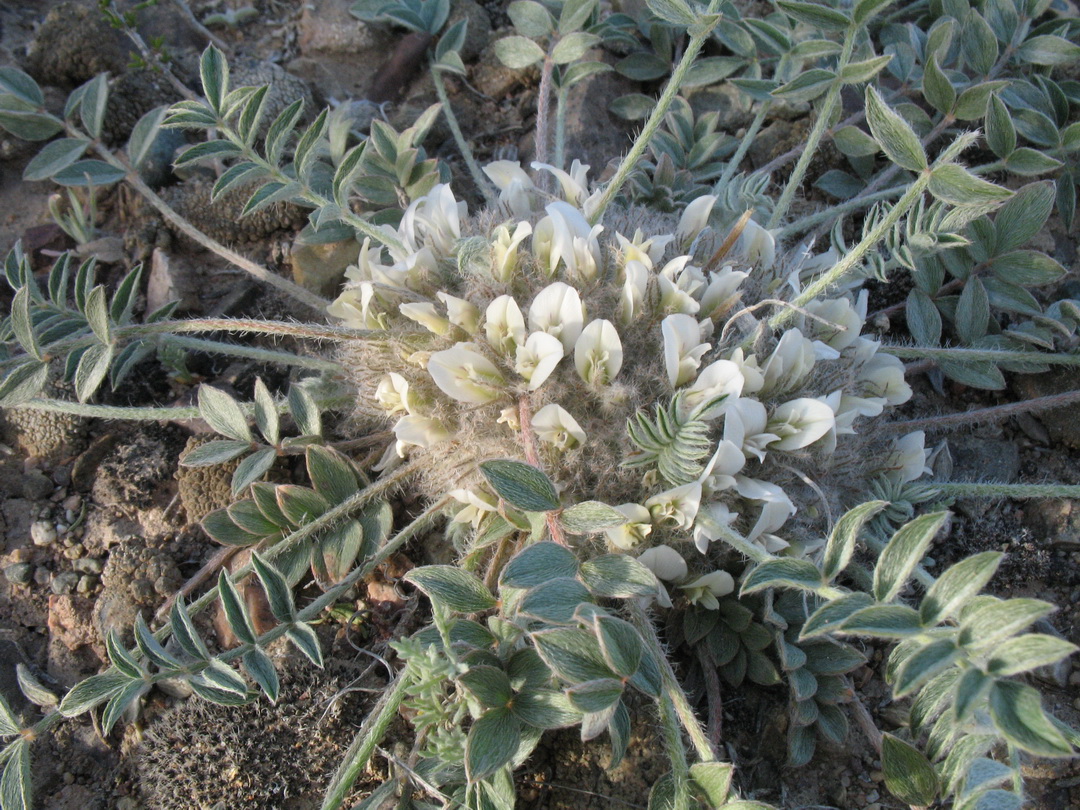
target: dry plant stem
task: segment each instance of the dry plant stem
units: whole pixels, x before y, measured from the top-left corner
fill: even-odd
[[[176,91],[186,100],[194,101],[198,98],[189,88],[180,81],[169,67],[147,44],[137,29],[125,25],[125,33],[136,47],[145,61],[161,72]],[[224,53],[230,53],[229,49],[225,46]],[[211,36],[210,39],[216,43],[216,38]],[[192,21],[201,27],[192,16]],[[186,12],[190,15],[190,11]]]
[[[892,187],[863,196],[856,197],[795,221],[773,232],[777,240],[783,240],[804,232],[821,223],[831,223],[841,216],[849,212],[863,209],[879,201],[895,198],[903,194],[908,188],[906,184]],[[899,308],[903,308],[904,304],[900,304]]]
[[[747,209],[740,217],[732,227],[723,241],[702,269],[703,273],[717,269],[723,260],[742,234],[747,224],[754,213],[754,209]]]
[[[176,600],[181,597],[185,598],[217,572],[234,555],[239,551],[239,547],[225,547],[216,552],[198,571],[187,580],[179,590],[170,595],[154,615],[154,623],[164,621]]]
[[[527,461],[536,468],[542,470],[531,425],[531,408],[528,395],[523,395],[519,398],[518,411],[522,442]],[[556,514],[552,512],[547,512],[544,517],[553,541],[564,546],[568,546],[565,536]]]
[[[708,708],[708,716],[706,726],[706,734],[714,752],[719,752],[723,736],[723,712],[721,682],[718,674],[714,656],[707,645],[701,645],[698,649],[698,657],[703,671]]]
[[[714,186],[717,190],[725,188],[737,171],[742,161],[764,123],[772,103],[771,101],[764,101],[741,141],[737,150],[729,160],[722,175]]]
[[[489,206],[493,206],[497,201],[497,196],[493,193],[490,181],[486,177],[477,163],[471,148],[461,129],[447,94],[443,79],[442,73],[432,64],[430,71],[437,95],[442,105],[442,110],[454,139],[472,177],[474,183],[483,196]]]
[[[614,199],[642,157],[649,143],[662,122],[688,72],[694,63],[699,52],[711,33],[712,27],[698,23],[699,29],[693,34],[679,63],[676,67],[661,96],[639,135],[628,153],[621,162],[618,171],[607,185],[595,210],[589,218],[590,225],[595,225],[601,220],[606,209]],[[711,0],[705,14],[710,15],[715,14],[720,4],[720,0]]]
[[[907,367],[908,371],[924,370],[928,364],[936,360],[1007,362],[1026,362],[1049,365],[1080,366],[1080,354],[1058,353],[1043,353],[1024,351],[970,349],[961,347],[942,347],[904,346],[893,344],[883,344],[880,350],[901,358],[920,358],[919,363]]]
[[[232,55],[232,50],[230,46],[206,28],[191,11],[187,4],[184,0],[172,0],[172,4],[178,9],[192,27],[197,31],[216,47],[227,55]]]
[[[894,422],[881,427],[889,432],[907,432],[915,430],[945,430],[977,423],[994,422],[1017,414],[1032,413],[1057,408],[1080,401],[1080,391],[1073,391],[996,406],[976,409],[963,412],[907,421]]]
[[[879,756],[881,755],[883,737],[869,711],[849,682],[848,685],[852,692],[852,699],[850,704],[854,712],[856,721],[864,734],[872,745]]]
[[[95,150],[101,158],[111,165],[126,172],[125,180],[150,202],[162,216],[192,240],[243,270],[253,277],[270,285],[325,316],[326,309],[330,302],[292,282],[271,272],[266,268],[204,234],[177,213],[147,185],[126,160],[122,160],[100,145],[96,145]]]

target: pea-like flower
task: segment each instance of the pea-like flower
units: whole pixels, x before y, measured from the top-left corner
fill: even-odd
[[[690,582],[679,586],[685,593],[691,604],[699,604],[703,607],[710,610],[717,610],[719,606],[718,597],[726,596],[734,591],[735,587],[734,579],[727,571],[719,570],[702,576]]]
[[[733,402],[725,412],[724,440],[730,442],[741,449],[745,456],[754,456],[760,461],[764,461],[767,447],[779,438],[776,434],[767,432],[766,428],[768,420],[765,406],[756,399],[744,397]]]
[[[674,549],[666,545],[659,545],[646,550],[636,559],[654,574],[658,579],[669,582],[682,579],[687,575],[688,567],[682,556]]]
[[[649,510],[655,524],[668,523],[681,530],[688,530],[692,527],[700,505],[702,494],[702,485],[699,480],[664,491],[651,497],[644,504]]]
[[[557,201],[546,206],[547,216],[536,225],[533,236],[533,251],[541,266],[546,268],[549,275],[554,275],[561,265],[567,278],[577,280],[591,280],[595,278],[602,263],[602,257],[597,236],[604,230],[602,225],[591,226],[579,210],[565,202]]]
[[[513,355],[518,347],[524,344],[526,337],[525,321],[520,309],[514,298],[508,295],[501,295],[490,302],[485,313],[485,333],[490,346],[503,355]]]
[[[435,296],[446,306],[449,322],[463,330],[470,335],[474,335],[479,330],[480,311],[475,305],[466,300],[440,291]]]
[[[535,186],[528,174],[516,161],[503,160],[492,162],[483,167],[483,171],[500,191],[499,204],[506,212],[519,219],[524,219],[532,213],[532,203]]]
[[[825,323],[809,318],[805,319],[809,337],[823,342],[834,349],[841,351],[855,343],[859,338],[866,318],[868,297],[867,291],[863,290],[854,302],[848,297],[834,299],[814,300],[805,305],[806,311],[823,319],[829,323]]]
[[[423,326],[435,335],[444,336],[450,331],[451,323],[447,318],[439,314],[432,303],[409,302],[398,305],[401,315]]]
[[[628,260],[624,268],[625,277],[619,303],[618,320],[625,327],[643,313],[645,305],[645,297],[647,293],[650,274],[648,268],[643,262],[636,260]]]
[[[503,394],[506,382],[497,367],[480,352],[474,343],[458,343],[449,349],[432,353],[427,361],[427,370],[435,383],[444,393],[456,400],[474,404],[485,404],[498,398]]]
[[[708,223],[709,217],[717,200],[715,195],[704,195],[697,198],[687,205],[682,214],[675,236],[680,249],[687,250],[692,243]]]
[[[915,431],[896,439],[893,444],[893,448],[886,461],[885,477],[896,484],[901,484],[911,482],[932,471],[928,463],[929,453],[925,448],[925,433],[921,431]]]
[[[620,233],[614,234],[621,250],[624,267],[632,261],[638,262],[645,266],[648,270],[652,270],[662,257],[667,246],[675,237],[671,235],[658,235],[646,238],[641,229],[637,228],[632,238],[628,238]]]
[[[526,339],[525,343],[517,347],[515,369],[528,383],[528,390],[535,391],[547,380],[564,356],[563,344],[556,337],[544,332],[534,332]]]
[[[765,394],[779,394],[796,388],[805,378],[813,368],[816,358],[813,342],[804,337],[799,329],[788,329],[778,342],[772,353],[761,369],[764,383],[759,392]]]
[[[753,479],[743,476],[736,476],[737,492],[744,497],[762,503],[762,510],[757,521],[747,536],[748,540],[754,541],[779,528],[796,512],[796,508],[782,488],[770,482]]]
[[[770,449],[785,451],[797,450],[809,446],[824,436],[835,427],[835,415],[833,410],[827,403],[815,398],[800,398],[781,404],[773,413],[767,424],[766,430],[780,437],[778,442],[770,444]]]
[[[394,428],[397,456],[404,458],[405,450],[408,446],[415,446],[426,449],[449,438],[449,432],[438,419],[416,415],[407,415],[398,420]]]
[[[648,509],[642,505],[635,503],[625,503],[614,508],[627,517],[627,523],[605,530],[605,536],[611,545],[622,550],[628,550],[642,544],[652,531],[651,515]]]
[[[415,395],[410,392],[409,382],[399,373],[391,372],[381,380],[377,387],[375,395],[378,403],[387,413],[391,415],[400,411],[411,414],[416,412]]]
[[[721,270],[709,273],[709,282],[701,296],[700,301],[699,317],[720,318],[729,312],[740,297],[739,289],[743,281],[750,275],[746,272],[733,270],[731,266],[724,266]]]
[[[574,352],[575,367],[580,377],[587,383],[593,386],[600,386],[608,384],[615,378],[621,368],[623,360],[623,351],[620,337],[613,324],[609,320],[599,319],[590,322],[584,329],[576,342]]]
[[[732,402],[740,398],[744,384],[744,379],[738,365],[728,360],[718,360],[701,370],[693,384],[684,390],[680,403],[683,417],[703,404],[724,396],[723,402],[719,406],[710,409],[702,418],[715,419],[725,412]]]
[[[478,529],[480,524],[487,515],[496,512],[498,508],[497,499],[486,493],[478,493],[471,489],[452,489],[447,494],[464,506],[452,517],[452,522],[471,524],[474,530]]]
[[[731,512],[727,505],[719,502],[712,502],[698,512],[694,525],[693,534],[695,545],[702,554],[706,554],[710,544],[722,538],[727,530],[740,514]]]
[[[571,449],[585,442],[587,437],[585,432],[571,414],[557,404],[551,403],[538,410],[532,417],[532,427],[539,439],[549,443],[563,451]]]
[[[584,327],[585,310],[576,289],[564,282],[555,282],[538,292],[529,309],[528,318],[529,330],[547,332],[559,339],[567,354],[572,350]]]
[[[752,219],[748,219],[734,251],[744,256],[750,265],[763,268],[771,268],[775,261],[775,239],[771,233]]]
[[[700,365],[702,356],[711,348],[711,344],[703,342],[701,338],[701,328],[697,320],[692,316],[683,314],[672,314],[663,320],[661,326],[664,343],[664,354],[667,373],[670,384],[676,389],[694,378]]]
[[[512,234],[504,224],[495,229],[495,238],[491,244],[493,268],[492,272],[496,280],[508,283],[514,275],[518,265],[519,251],[520,244],[527,238],[532,235],[532,227],[529,222],[521,221],[516,225]]]

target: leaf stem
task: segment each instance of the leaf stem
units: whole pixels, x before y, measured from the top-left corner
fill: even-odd
[[[442,73],[432,63],[430,70],[437,95],[442,105],[442,110],[457,146],[466,164],[475,185],[489,205],[494,205],[497,201],[497,196],[493,193],[491,184],[477,163],[471,148],[462,131],[449,99],[443,80]]]
[[[899,433],[917,430],[947,429],[979,423],[997,421],[1014,415],[1035,412],[1057,408],[1080,401],[1080,391],[1071,391],[1054,395],[1050,395],[1017,402],[926,418],[888,423],[881,426],[882,430]]]
[[[945,360],[975,362],[986,361],[996,363],[1006,363],[1027,362],[1036,364],[1074,366],[1080,366],[1080,354],[1058,353],[1054,354],[1023,351],[1016,351],[985,349],[975,349],[959,347],[940,347],[904,346],[892,344],[883,344],[880,350],[901,358],[910,358],[928,361]]]

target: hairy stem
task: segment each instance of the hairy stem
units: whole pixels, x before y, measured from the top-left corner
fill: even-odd
[[[538,91],[536,128],[535,137],[535,150],[537,162],[547,163],[548,143],[550,120],[550,100],[552,77],[555,64],[549,53],[545,55],[541,72],[541,78]]]
[[[676,67],[661,96],[639,135],[628,153],[621,162],[618,170],[605,189],[595,210],[589,218],[590,225],[595,225],[601,220],[606,209],[614,199],[642,157],[650,141],[661,124],[676,96],[680,87],[703,45],[710,34],[713,26],[698,24],[698,29],[693,34],[679,63]],[[706,14],[713,15],[720,4],[720,0],[711,0]]]
[[[907,184],[899,186],[895,186],[864,196],[856,197],[823,210],[803,217],[781,228],[774,232],[777,239],[782,240],[804,232],[819,224],[832,221],[846,213],[863,209],[879,201],[895,198],[903,194],[908,188]]]
[[[564,86],[559,88],[556,99],[555,138],[554,166],[559,169],[565,169],[565,146],[566,112],[568,88]]]
[[[973,362],[988,361],[994,363],[1004,363],[1027,362],[1035,364],[1074,366],[1080,365],[1080,354],[1058,353],[1046,353],[985,349],[974,349],[959,347],[940,347],[904,346],[889,344],[881,346],[881,350],[900,358],[910,358],[925,361],[947,360]]]
[[[432,63],[430,70],[437,95],[442,105],[442,110],[457,146],[466,164],[474,183],[488,204],[492,205],[498,200],[492,189],[491,184],[477,163],[471,148],[462,131],[449,99],[443,80],[442,73]]]
[[[985,422],[994,422],[1017,414],[1030,413],[1057,408],[1080,401],[1080,391],[1072,391],[1064,393],[1035,398],[1018,402],[925,418],[889,423],[880,427],[890,432],[907,432],[915,430],[924,430],[947,429]]]
[[[289,352],[283,352],[198,338],[184,337],[170,337],[162,340],[167,344],[190,350],[247,358],[266,363],[272,363],[324,372],[337,373],[342,372],[342,366],[338,363],[320,358],[299,355]]]
[[[771,100],[762,103],[749,128],[742,138],[736,151],[729,160],[720,179],[713,185],[717,189],[724,189],[738,170],[738,168],[764,123],[772,104]]]
[[[931,492],[955,498],[988,498],[1037,499],[1080,498],[1080,485],[1040,484],[1024,484],[957,482],[942,483],[930,482],[920,486]]]

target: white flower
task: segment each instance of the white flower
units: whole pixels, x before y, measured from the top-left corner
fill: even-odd
[[[702,485],[698,480],[660,493],[648,499],[644,504],[650,511],[654,523],[658,524],[668,522],[672,523],[676,529],[687,530],[691,528],[699,508],[702,494]]]
[[[618,318],[622,325],[628,325],[643,312],[645,299],[648,290],[649,270],[643,262],[636,260],[629,260],[624,268],[625,278],[620,298]]]
[[[652,270],[655,264],[660,261],[668,244],[676,237],[672,235],[657,235],[646,239],[641,229],[637,228],[635,232],[633,238],[629,239],[620,233],[616,233],[616,237],[623,255],[624,266],[632,261],[638,262],[644,265],[648,270]]]
[[[532,180],[516,161],[503,160],[489,163],[482,169],[500,191],[499,203],[508,213],[518,218],[525,218],[530,215],[535,186]]]
[[[743,469],[747,460],[741,447],[733,442],[725,439],[719,442],[716,450],[699,478],[703,488],[703,494],[710,496],[715,493],[733,488],[735,484],[734,475]]]
[[[684,578],[687,574],[688,568],[684,559],[675,549],[665,545],[660,545],[648,549],[638,556],[637,560],[648,569],[659,579],[665,581],[674,581]]]
[[[496,279],[503,282],[509,282],[513,276],[518,264],[518,251],[520,243],[532,234],[532,226],[527,222],[518,222],[512,235],[506,225],[500,225],[495,231],[495,240],[491,243],[493,263],[493,274]]]
[[[771,233],[753,220],[749,219],[738,239],[735,252],[746,257],[748,263],[766,269],[771,268],[775,260],[775,239]]]
[[[516,348],[524,343],[526,336],[526,330],[524,318],[516,301],[510,295],[501,295],[493,300],[485,310],[485,331],[488,343],[497,351],[506,356],[515,352]]]
[[[576,289],[563,282],[555,282],[537,293],[529,309],[528,322],[530,330],[547,332],[560,340],[567,354],[572,350],[584,326],[585,311]]]
[[[401,411],[411,414],[415,413],[415,396],[410,393],[408,381],[401,375],[395,372],[391,372],[381,380],[377,387],[375,396],[378,403],[389,415]]]
[[[700,604],[708,610],[717,610],[719,606],[718,597],[726,596],[734,591],[735,585],[733,577],[727,571],[719,570],[699,577],[688,583],[679,586],[685,593],[691,604]]]
[[[497,423],[505,424],[512,430],[517,431],[521,429],[519,412],[517,406],[507,406],[501,410]]]
[[[692,385],[685,389],[680,402],[681,415],[685,416],[698,407],[719,397],[726,397],[722,403],[702,416],[707,419],[716,418],[722,414],[730,403],[740,397],[744,384],[744,378],[737,363],[727,360],[717,360],[701,371]]]
[[[423,235],[425,245],[430,248],[440,257],[448,257],[453,254],[457,241],[460,237],[460,221],[467,213],[467,208],[464,202],[457,202],[448,184],[436,184],[427,195],[416,200],[405,210],[399,230],[406,238],[407,244],[415,244],[415,236]]]
[[[904,366],[901,360],[890,354],[879,352],[872,356],[859,370],[856,380],[861,384],[862,392],[870,396],[884,398],[888,404],[893,406],[905,403],[912,397],[913,393],[911,388],[904,378]]]
[[[797,387],[812,369],[816,360],[813,342],[804,337],[798,329],[789,329],[782,336],[769,358],[761,369],[764,383],[759,393],[772,394],[779,394]]]
[[[529,383],[528,390],[535,391],[544,383],[564,356],[563,345],[557,338],[544,332],[533,332],[524,343],[516,348],[515,370]]]
[[[708,223],[709,217],[717,200],[717,196],[709,195],[700,196],[685,207],[676,231],[676,238],[681,249],[687,249]]]
[[[743,476],[737,476],[737,490],[743,497],[762,503],[762,510],[756,523],[747,536],[748,540],[753,541],[781,527],[791,515],[795,514],[796,508],[782,488],[770,482],[753,479]]]
[[[738,348],[732,352],[728,359],[737,365],[744,379],[743,394],[750,395],[758,393],[764,385],[764,378],[759,367],[756,355],[752,354],[745,356],[742,348]]]
[[[591,280],[595,278],[602,261],[602,257],[597,237],[603,229],[602,225],[591,226],[580,211],[567,203],[557,201],[546,206],[547,216],[536,225],[533,237],[533,252],[541,266],[546,268],[549,275],[554,275],[559,267],[564,266],[566,277],[577,280]]]
[[[780,437],[779,441],[770,444],[770,449],[785,451],[797,450],[808,446],[824,436],[835,427],[835,415],[831,406],[821,400],[813,398],[799,398],[784,403],[776,408],[767,424],[767,431]]]
[[[652,532],[651,517],[649,510],[640,504],[632,503],[628,503],[614,507],[628,519],[626,523],[605,530],[605,536],[611,545],[622,550],[628,550],[637,546]]]
[[[660,293],[660,308],[666,312],[692,315],[700,311],[699,295],[705,280],[699,269],[688,264],[690,256],[680,256],[668,262],[657,276]]]
[[[485,493],[479,494],[470,489],[456,489],[448,491],[448,495],[465,506],[452,517],[452,522],[465,523],[470,523],[475,531],[478,527],[487,514],[496,512],[498,507],[497,500]]]
[[[336,300],[327,307],[328,314],[342,320],[349,328],[384,330],[390,327],[386,312],[377,306],[378,301],[371,283],[363,282],[358,287],[343,290]]]
[[[412,303],[399,304],[399,311],[405,317],[420,324],[434,334],[444,336],[450,331],[451,324],[448,319],[438,314],[433,304],[429,303]]]
[[[720,318],[728,312],[739,298],[739,288],[744,280],[750,275],[746,272],[733,270],[731,266],[725,266],[719,271],[709,273],[709,284],[701,295],[699,315],[703,317]]]
[[[818,299],[805,304],[806,311],[828,321],[828,324],[809,318],[805,319],[808,333],[812,339],[822,341],[834,349],[841,351],[854,343],[860,336],[866,317],[868,292],[863,289],[854,303],[847,297],[835,299]]]
[[[896,485],[911,482],[932,471],[928,464],[929,452],[925,448],[925,435],[923,431],[916,431],[894,440],[893,448],[887,459],[885,477]]]
[[[466,300],[440,291],[436,294],[437,298],[443,302],[446,307],[450,323],[460,328],[470,335],[474,334],[478,331],[479,325],[480,311],[475,305]]]
[[[693,532],[695,545],[702,554],[706,554],[710,543],[722,538],[725,533],[725,528],[730,526],[739,515],[730,511],[726,504],[715,502],[707,505],[704,509],[700,510],[695,521]]]
[[[600,386],[608,384],[615,378],[621,368],[623,360],[623,350],[619,335],[613,324],[607,320],[600,319],[591,321],[584,329],[576,342],[574,353],[575,366],[580,377],[587,383],[593,386]]]
[[[676,388],[693,379],[701,362],[702,357],[712,345],[701,341],[701,328],[697,320],[692,316],[683,314],[674,314],[666,317],[661,324],[664,346],[665,363],[670,384]]]
[[[532,426],[538,438],[554,445],[561,450],[571,449],[586,441],[586,434],[571,414],[555,403],[551,403],[538,410],[532,417]]]
[[[532,162],[531,167],[535,170],[545,170],[555,176],[559,182],[564,200],[575,207],[581,209],[588,195],[588,185],[587,174],[590,166],[574,159],[569,173],[550,164],[538,162]]]
[[[432,353],[427,361],[427,370],[436,384],[445,394],[459,401],[475,404],[484,404],[495,400],[503,393],[505,381],[497,367],[478,351],[478,346],[470,343],[458,343],[449,349]]]
[[[765,407],[762,403],[754,399],[743,397],[731,404],[725,413],[724,440],[733,443],[747,456],[753,455],[760,461],[764,460],[767,446],[779,438],[776,434],[766,432],[767,414]]]
[[[425,449],[449,438],[449,433],[439,420],[432,418],[420,416],[409,415],[401,418],[394,427],[394,431],[396,439],[396,452],[399,457],[404,457],[406,446],[417,446]]]

